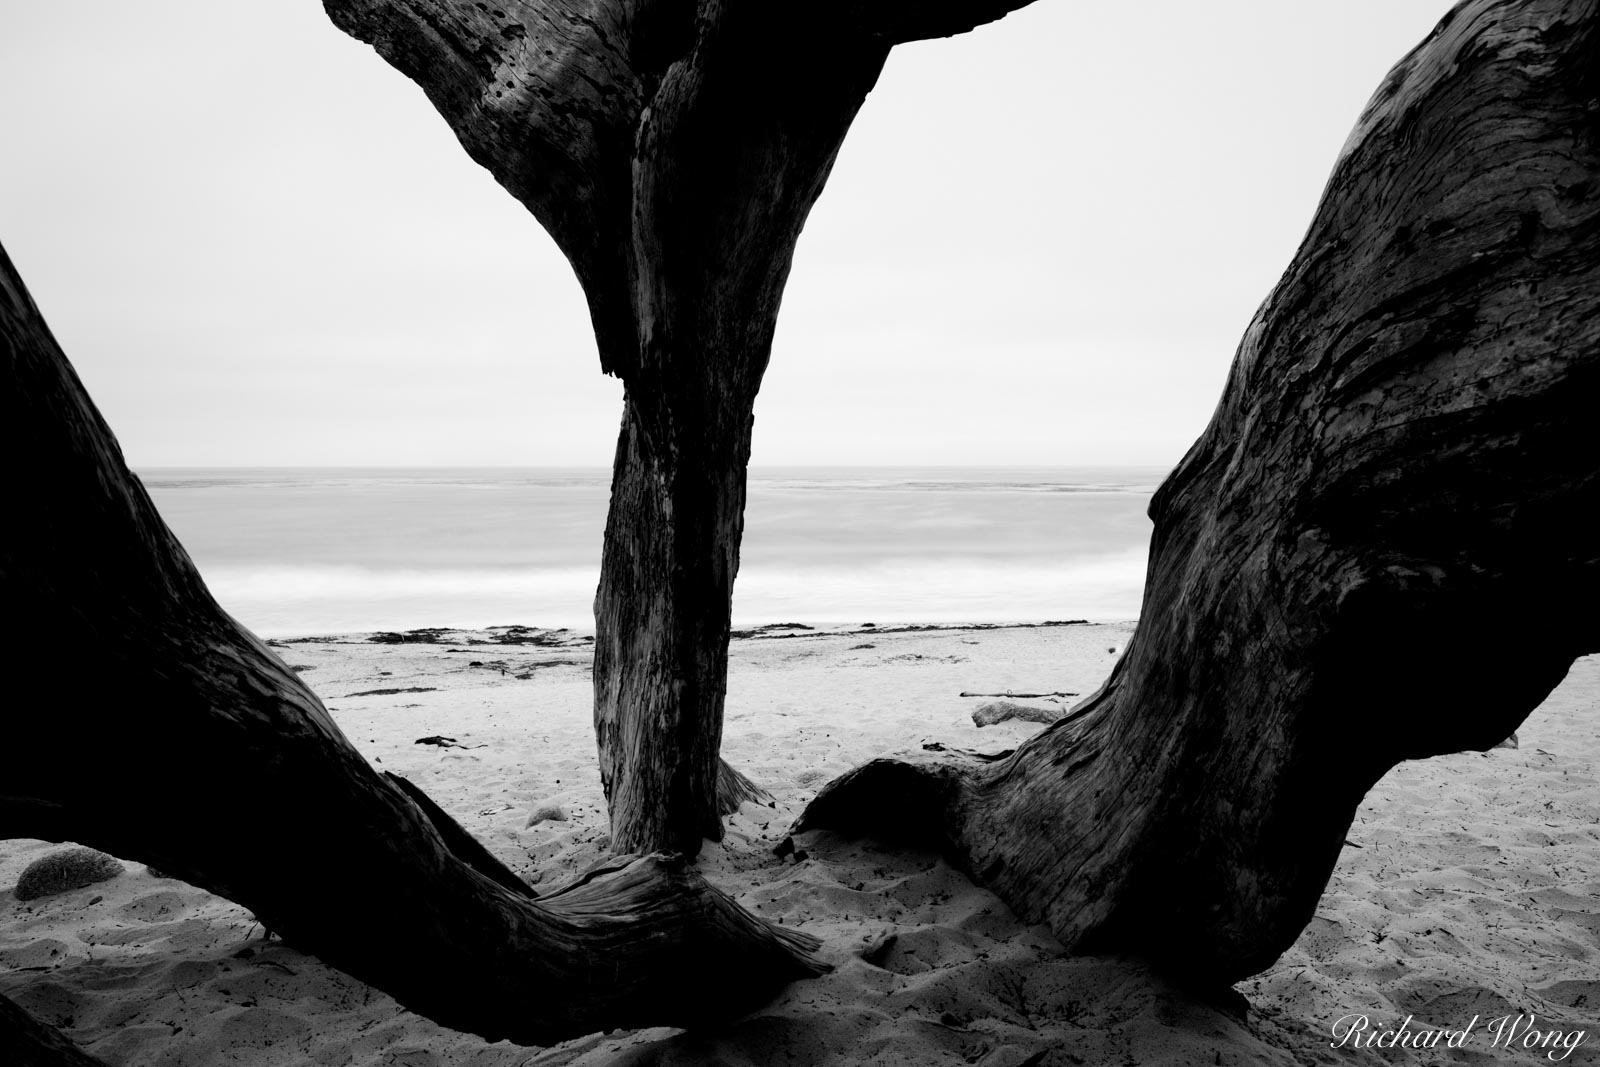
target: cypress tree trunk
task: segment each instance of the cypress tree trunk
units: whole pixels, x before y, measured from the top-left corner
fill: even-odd
[[[515,0],[491,7],[455,0],[324,0],[332,19],[421,85],[470,153],[538,217],[569,257],[587,295],[603,368],[627,384],[596,613],[595,714],[600,764],[618,851],[669,848],[692,854],[722,833],[719,816],[738,804],[737,775],[719,761],[732,586],[738,567],[754,401],[769,355],[782,291],[802,225],[825,182],[843,137],[894,42],[962,32],[1023,5],[1018,1],[824,6],[801,10],[726,3]]]
[[[0,667],[12,678],[50,678],[60,685],[47,708],[16,699],[6,704],[0,760],[0,836],[78,841],[147,864],[246,906],[290,943],[364,980],[439,1023],[493,1037],[540,1044],[611,1027],[693,1023],[739,1015],[789,981],[821,972],[813,936],[770,925],[747,913],[672,856],[625,857],[542,899],[413,785],[369,767],[296,673],[215,604],[181,546],[164,525],[31,301],[8,257],[0,249],[0,448],[13,459],[7,491],[17,517],[0,532]]]
[[[1600,505],[1600,203],[1600,11],[1580,0],[1471,0],[1455,10],[1381,85],[1340,158],[1304,244],[1247,331],[1213,422],[1152,500],[1155,527],[1140,626],[1104,687],[1062,719],[999,761],[934,751],[865,765],[827,787],[799,822],[939,841],[1024,916],[1047,922],[1072,949],[1141,953],[1200,980],[1230,982],[1268,967],[1309,921],[1362,796],[1397,761],[1491,746],[1508,736],[1563,677],[1575,656],[1600,649],[1600,558],[1592,522]]]
[[[601,770],[609,802],[614,848],[629,851],[660,846],[695,854],[703,838],[720,839],[719,762],[732,589],[738,568],[755,397],[769,356],[782,291],[802,225],[823,184],[850,121],[880,70],[888,48],[811,40],[758,9],[719,10],[715,21],[702,22],[693,47],[669,69],[644,116],[633,152],[632,301],[638,349],[618,370],[628,387],[596,606],[595,713]],[[810,60],[822,48],[833,60],[820,72]]]

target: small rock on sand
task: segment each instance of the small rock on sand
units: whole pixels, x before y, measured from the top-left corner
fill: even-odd
[[[21,873],[14,893],[18,900],[29,900],[61,893],[111,879],[123,873],[124,866],[112,856],[87,847],[76,846],[53,852],[30,863]]]
[[[535,807],[525,824],[525,829],[546,821],[567,821],[568,815],[559,804],[554,802],[546,802]]]
[[[1047,724],[1055,721],[1060,715],[1060,711],[1054,708],[1020,704],[1009,701],[998,701],[983,705],[972,713],[973,722],[979,727],[991,725],[1011,719],[1016,719]]]

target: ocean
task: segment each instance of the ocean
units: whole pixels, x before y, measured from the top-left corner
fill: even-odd
[[[504,625],[590,629],[609,489],[609,469],[421,468],[161,469],[141,471],[141,479],[223,607],[259,635],[274,637],[417,628]],[[1134,619],[1138,614],[1150,531],[1146,510],[1163,468],[858,468],[754,468],[750,474],[745,536],[733,607],[735,626],[794,621],[813,625]]]

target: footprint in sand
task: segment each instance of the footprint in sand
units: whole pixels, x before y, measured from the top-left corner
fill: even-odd
[[[120,914],[126,918],[141,922],[151,923],[180,917],[190,910],[184,900],[184,894],[174,890],[159,890],[133,899],[120,909]]]

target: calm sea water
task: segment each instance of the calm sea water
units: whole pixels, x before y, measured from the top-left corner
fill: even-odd
[[[429,626],[474,627],[505,624],[591,628],[610,473],[600,469],[166,469],[142,471],[142,480],[223,606],[260,635],[288,636]],[[736,625],[797,621],[810,623],[987,622],[1134,618],[1138,613],[1149,534],[1146,508],[1163,468],[769,468],[751,472],[742,563],[733,605]]]

